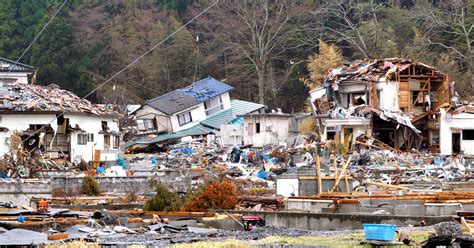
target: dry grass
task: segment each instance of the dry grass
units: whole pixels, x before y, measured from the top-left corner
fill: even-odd
[[[70,242],[64,242],[52,244],[46,244],[45,247],[48,248],[98,248],[100,247],[99,244],[95,243],[90,243],[83,241],[74,241]]]
[[[205,241],[192,243],[182,244],[176,244],[171,247],[175,248],[238,248],[255,247],[247,242],[246,242],[234,239],[227,239],[229,240],[221,241]]]

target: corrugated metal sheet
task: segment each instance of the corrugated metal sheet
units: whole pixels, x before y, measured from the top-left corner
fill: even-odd
[[[210,117],[203,121],[201,121],[201,124],[216,129],[220,129],[220,126],[228,123],[234,119],[239,115],[250,113],[260,109],[265,106],[260,104],[239,100],[231,100],[231,109],[226,110],[220,113]]]
[[[179,131],[175,133],[169,134],[163,134],[159,135],[154,138],[151,139],[143,138],[136,140],[128,142],[125,146],[125,148],[127,148],[135,145],[144,144],[152,144],[171,139],[176,139],[188,136],[193,136],[204,135],[214,133],[216,132],[216,130],[206,127],[200,124],[197,124],[197,125],[187,129]]]

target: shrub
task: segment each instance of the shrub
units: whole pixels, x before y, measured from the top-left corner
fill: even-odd
[[[94,177],[86,176],[83,181],[83,193],[87,195],[94,196],[100,195],[100,187],[98,183]]]
[[[174,193],[169,191],[166,186],[158,182],[154,182],[156,194],[155,196],[147,201],[144,206],[144,210],[151,211],[177,211],[182,207],[182,202],[178,195]]]

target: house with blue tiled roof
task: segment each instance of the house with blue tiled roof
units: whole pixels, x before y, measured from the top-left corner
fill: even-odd
[[[175,139],[187,136],[194,136],[210,134],[218,134],[222,125],[231,124],[238,116],[258,111],[264,107],[264,105],[238,100],[231,100],[229,93],[234,88],[211,77],[209,77],[193,83],[186,87],[175,90],[155,98],[146,101],[146,104],[135,112],[138,134],[143,137],[152,134],[158,135],[151,139],[147,138],[141,140],[135,140],[130,144],[147,144],[156,143],[170,139]]]

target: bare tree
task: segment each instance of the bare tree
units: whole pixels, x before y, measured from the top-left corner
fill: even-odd
[[[266,89],[271,87],[273,96],[284,78],[280,78],[276,76],[277,72],[274,65],[288,56],[282,56],[290,50],[303,46],[303,41],[296,39],[296,35],[301,31],[303,23],[300,27],[298,24],[302,19],[302,12],[296,13],[297,9],[301,11],[299,4],[286,1],[256,0],[242,0],[231,4],[219,5],[220,20],[222,20],[222,39],[228,44],[231,55],[234,60],[238,60],[244,64],[256,76],[258,89],[258,101],[263,104],[265,100]],[[288,65],[287,68],[291,67],[290,61],[285,61]]]
[[[323,10],[316,13],[318,15],[322,13],[326,16],[329,24],[324,26],[327,40],[340,44],[348,43],[352,47],[359,51],[364,58],[370,58],[379,55],[379,44],[381,39],[378,12],[384,5],[382,4],[374,3],[374,1],[363,5],[347,1],[336,0],[328,4]],[[371,35],[368,35],[362,31],[361,26],[370,27]]]
[[[474,88],[474,79],[473,75],[474,69],[474,53],[473,49],[474,25],[474,12],[473,14],[474,4],[465,2],[460,0],[456,0],[444,8],[436,8],[432,6],[426,7],[418,10],[415,20],[424,26],[423,35],[430,45],[438,46],[452,52],[460,63],[462,68],[465,68],[467,80],[471,88]]]

